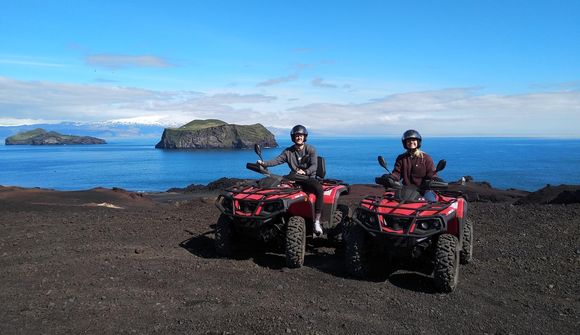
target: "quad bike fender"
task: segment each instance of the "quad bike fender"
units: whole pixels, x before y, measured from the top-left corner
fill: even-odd
[[[349,193],[349,187],[345,185],[338,185],[340,186],[328,189],[324,191],[323,204],[321,216],[321,222],[325,225],[329,225],[336,210],[338,205],[338,200],[341,195],[345,195]]]
[[[467,205],[466,201],[462,198],[457,198],[457,208],[455,212],[455,218],[449,221],[447,227],[447,233],[456,236],[461,243],[463,234],[462,234],[464,222],[466,218],[467,210]]]
[[[228,211],[233,213],[233,202],[229,199],[231,199],[231,194],[225,193],[221,193],[217,198],[214,204],[219,210],[222,214],[227,214]],[[224,200],[227,200],[225,199],[229,200],[226,206],[225,208],[224,206]]]
[[[348,194],[349,190],[349,187],[345,185],[338,185],[338,186],[325,189],[323,195],[323,200],[321,216],[321,223],[325,226],[329,225],[334,213],[337,208],[339,197],[343,194]],[[314,217],[314,204],[316,200],[315,194],[308,194],[308,195],[299,199],[293,199],[291,204],[288,205],[289,211],[288,209],[289,214],[303,217],[312,220]]]
[[[285,207],[288,208],[287,213],[290,216],[299,216],[304,218],[310,220],[314,217],[314,205],[313,207],[315,196],[313,195],[306,195],[306,194],[299,197],[292,199],[284,199]]]

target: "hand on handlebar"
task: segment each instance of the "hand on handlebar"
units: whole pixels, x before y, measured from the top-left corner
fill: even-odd
[[[256,163],[257,164],[261,166],[264,166],[264,162],[261,160],[257,160]]]
[[[306,174],[304,170],[300,169],[299,168],[296,172],[297,174],[304,175]]]

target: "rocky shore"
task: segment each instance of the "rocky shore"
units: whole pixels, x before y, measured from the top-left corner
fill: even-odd
[[[459,287],[451,294],[435,294],[428,277],[409,269],[401,268],[380,278],[357,281],[346,276],[342,261],[342,250],[319,239],[309,240],[305,267],[294,270],[285,269],[284,255],[243,250],[235,259],[218,258],[213,249],[213,228],[219,214],[213,203],[218,190],[240,180],[222,179],[208,185],[195,185],[162,193],[140,194],[120,189],[98,189],[70,192],[0,186],[0,301],[0,334],[62,333],[233,334],[414,334],[418,333],[537,334],[576,334],[580,325],[578,291],[580,256],[580,186],[548,186],[535,192],[495,189],[486,183],[470,182],[460,186],[470,199],[469,217],[475,222],[474,262],[462,268]],[[350,194],[341,200],[354,207],[363,195],[382,191],[376,185],[353,185]]]

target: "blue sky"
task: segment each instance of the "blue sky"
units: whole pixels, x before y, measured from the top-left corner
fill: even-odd
[[[3,3],[0,15],[0,125],[10,125],[67,121],[86,122],[105,121],[159,123],[165,125],[179,125],[194,119],[216,118],[239,124],[261,123],[267,126],[287,129],[297,123],[305,124],[318,134],[351,135],[397,135],[409,128],[417,128],[428,136],[552,136],[579,137],[580,107],[580,1],[195,1],[21,1]]]

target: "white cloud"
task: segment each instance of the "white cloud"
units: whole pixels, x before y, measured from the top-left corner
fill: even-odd
[[[322,129],[333,129],[338,133],[395,135],[408,128],[418,128],[429,134],[436,135],[483,135],[506,136],[580,136],[575,126],[580,123],[580,91],[540,93],[505,96],[493,95],[477,95],[476,89],[449,89],[443,90],[395,94],[363,104],[312,104],[291,109],[294,113],[308,119],[312,127]],[[297,122],[300,117],[294,117]]]
[[[116,69],[134,67],[149,67],[164,68],[174,66],[162,58],[157,56],[147,55],[128,55],[106,54],[93,54],[85,57],[85,61],[87,65],[105,68],[108,69]]]
[[[46,67],[56,67],[60,68],[64,67],[68,67],[70,65],[60,63],[43,61],[41,60],[19,59],[5,58],[4,58],[0,58],[0,64],[19,65],[29,66]]]
[[[50,120],[34,119],[12,118],[1,118],[0,116],[0,126],[18,126],[23,125],[44,124],[59,123],[62,121],[60,120]]]
[[[70,121],[85,122],[120,120],[129,122],[142,119],[147,121],[173,125],[179,122],[185,123],[197,118],[220,118],[233,122],[246,123],[246,119],[259,120],[261,114],[246,106],[271,103],[276,97],[258,94],[248,94],[226,93],[209,95],[197,92],[185,91],[177,91],[165,92],[123,87],[108,87],[93,85],[66,84],[35,81],[19,81],[0,76],[0,120],[10,120],[11,124],[25,124],[32,120],[42,120],[46,122]],[[247,107],[239,108],[240,104]]]
[[[311,84],[316,87],[331,88],[337,88],[337,86],[329,83],[324,82],[324,79],[317,77],[311,81]]]
[[[15,124],[39,120],[43,123],[61,121],[85,122],[92,121],[106,121],[139,122],[169,125],[183,124],[195,119],[217,118],[231,123],[250,124],[259,122],[267,126],[288,128],[295,124],[304,124],[320,134],[352,135],[398,135],[406,128],[416,128],[427,135],[556,136],[580,136],[576,126],[580,123],[580,90],[553,92],[543,92],[515,95],[482,95],[478,88],[460,88],[393,94],[359,103],[336,103],[329,97],[325,98],[327,102],[315,102],[316,95],[301,95],[299,91],[278,95],[252,93],[249,89],[243,94],[232,92],[216,92],[212,94],[189,91],[157,91],[123,87],[109,87],[33,81],[20,81],[0,76],[0,124]]]
[[[569,81],[571,82],[551,83],[553,84],[541,83],[535,83],[530,85],[531,88],[538,89],[569,89],[580,88],[580,81]]]
[[[271,86],[286,82],[288,82],[296,80],[299,78],[298,74],[293,74],[287,76],[279,77],[266,80],[259,83],[255,86],[261,87],[259,86]]]

